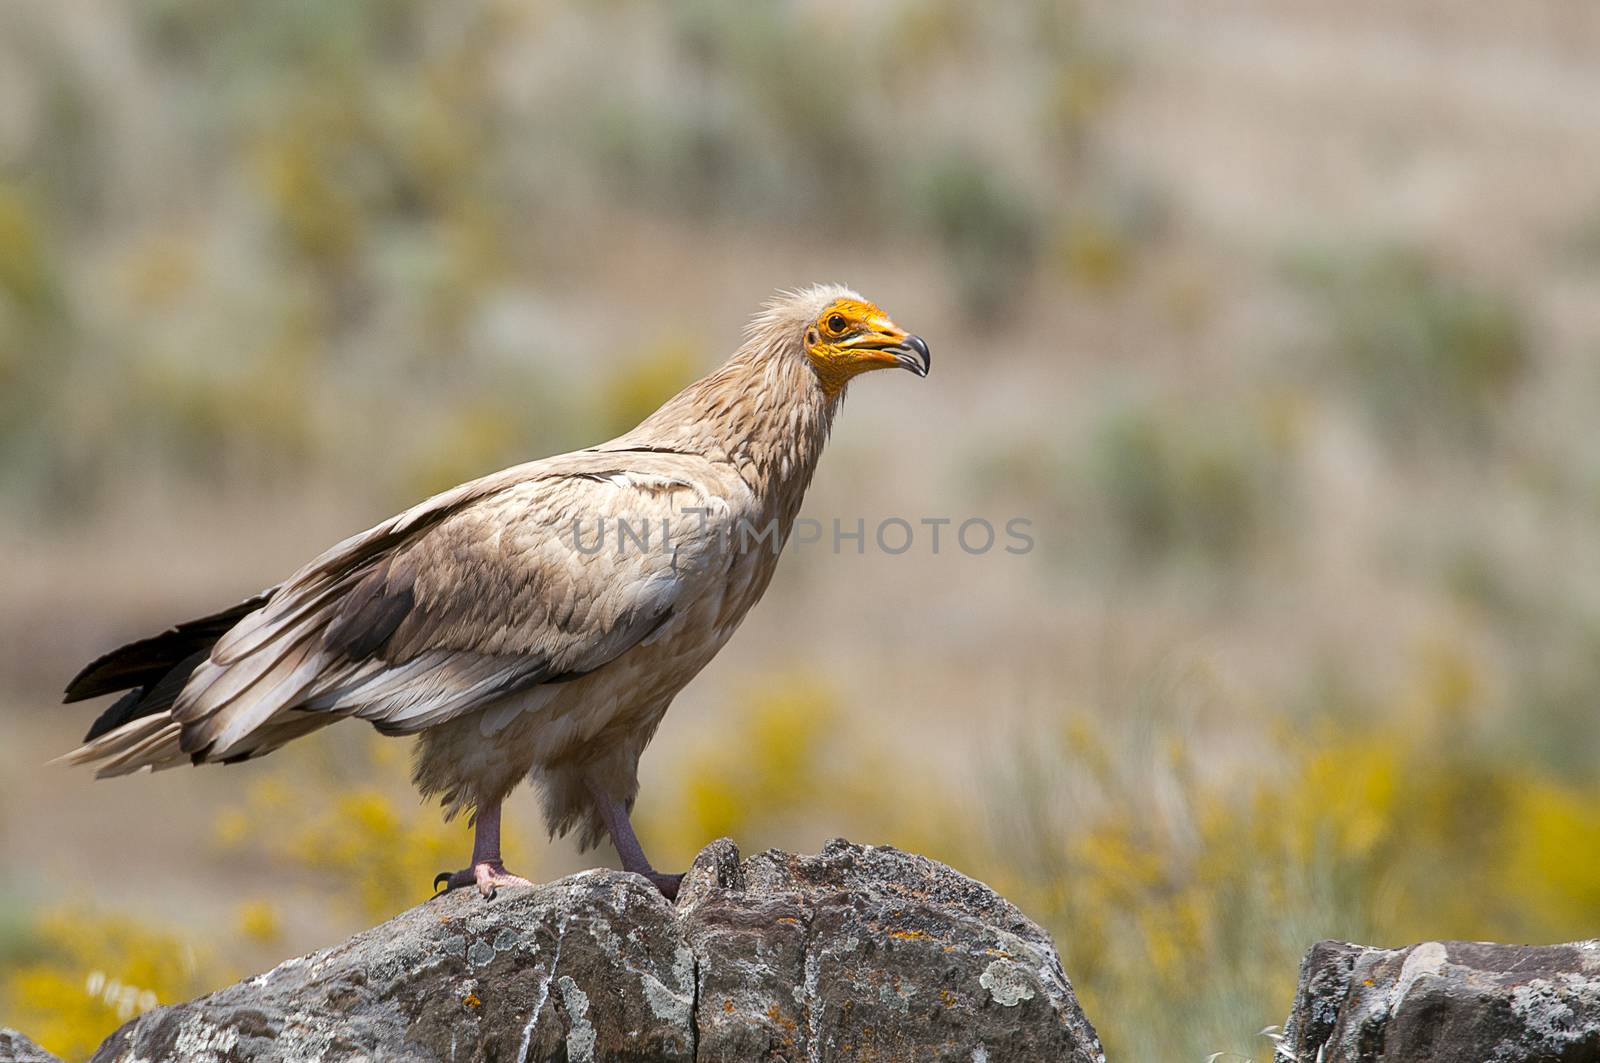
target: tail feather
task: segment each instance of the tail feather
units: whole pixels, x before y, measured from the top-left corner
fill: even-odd
[[[273,590],[268,590],[227,610],[178,625],[161,634],[131,643],[103,656],[84,668],[68,685],[64,700],[69,703],[119,691],[128,691],[95,720],[84,740],[88,743],[112,733],[135,720],[163,714],[170,710],[192,673],[207,657],[213,645],[242,619],[265,604]]]
[[[275,657],[265,655],[219,669],[209,664],[202,666],[207,671],[221,673],[221,681],[191,692],[174,713],[186,727],[184,748],[206,759],[230,759],[251,754],[263,741],[261,730],[280,711],[300,697],[325,664],[318,651],[317,630],[287,633]],[[205,684],[206,676],[195,679],[197,689]]]
[[[85,737],[85,741],[90,741],[110,732],[133,720],[168,712],[191,675],[207,655],[207,650],[201,649],[177,664],[153,684],[128,691],[96,719]]]
[[[79,748],[58,759],[56,763],[96,765],[99,778],[205,762],[232,763],[264,755],[288,741],[341,718],[341,712],[291,713],[278,720],[273,715],[300,696],[322,667],[318,637],[324,622],[320,614],[298,617],[290,626],[274,628],[257,648],[274,650],[220,664],[215,658],[219,642],[231,632],[246,638],[259,637],[261,611],[276,587],[227,610],[177,626],[160,635],[122,647],[89,665],[67,686],[67,702],[122,690],[127,691],[96,719]]]
[[[263,606],[276,588],[272,588],[222,612],[178,625],[161,634],[131,643],[102,656],[88,665],[68,684],[64,700],[69,703],[123,690],[149,686],[158,682],[173,669],[197,652],[206,651],[243,618]]]
[[[70,765],[99,764],[96,777],[105,778],[130,774],[143,770],[160,770],[189,763],[189,757],[183,753],[179,745],[181,726],[164,713],[132,720],[90,741],[52,762]]]
[[[183,724],[173,719],[167,710],[157,714],[137,718],[91,740],[50,763],[66,765],[97,765],[96,778],[118,777],[145,771],[160,771],[197,762],[195,756],[182,749]],[[220,759],[220,763],[229,764],[251,759],[270,753],[289,741],[341,719],[337,714],[297,713],[263,728],[253,736],[250,747]]]

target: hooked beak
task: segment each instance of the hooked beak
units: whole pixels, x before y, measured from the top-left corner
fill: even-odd
[[[886,320],[877,324],[873,330],[845,343],[845,347],[862,352],[864,359],[873,363],[872,368],[903,368],[925,378],[931,369],[931,355],[928,345],[921,337],[909,334]]]
[[[910,370],[920,377],[926,377],[931,369],[931,355],[928,345],[920,336],[908,335],[903,342],[894,349],[896,364],[900,367]]]

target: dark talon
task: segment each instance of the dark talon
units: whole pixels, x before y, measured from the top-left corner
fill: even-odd
[[[652,871],[645,873],[645,877],[670,901],[676,901],[685,873],[667,874]]]
[[[433,881],[434,896],[439,896],[442,892],[447,893],[450,889],[450,883],[453,877],[453,873],[449,872],[440,872]]]
[[[484,900],[488,902],[495,900],[497,896],[497,889],[495,886],[491,885],[488,893],[485,895]]]

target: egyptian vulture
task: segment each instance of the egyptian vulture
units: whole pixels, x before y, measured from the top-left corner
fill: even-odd
[[[436,879],[436,889],[473,885],[485,896],[525,880],[507,871],[500,857],[501,803],[524,778],[537,785],[551,836],[577,828],[584,850],[609,834],[627,871],[643,875],[672,898],[682,877],[654,871],[630,824],[640,756],[673,699],[723,646],[768,585],[849,382],[866,370],[899,367],[925,377],[930,367],[929,347],[859,295],[839,286],[820,286],[775,297],[751,321],[743,344],[720,368],[684,389],[627,434],[594,447],[517,466],[453,488],[334,546],[284,581],[237,605],[116,650],[88,665],[67,687],[66,702],[122,691],[65,762],[97,765],[101,778],[182,765],[244,762],[347,716],[365,720],[386,735],[418,735],[412,779],[425,798],[438,797],[448,818],[467,811],[475,830],[471,866]]]

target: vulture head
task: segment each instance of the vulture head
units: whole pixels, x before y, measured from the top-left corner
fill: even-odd
[[[932,364],[928,343],[898,326],[881,308],[842,286],[826,285],[778,296],[752,324],[752,334],[758,345],[800,350],[813,369],[824,392],[836,396],[853,377],[876,369],[901,368],[925,378]]]

